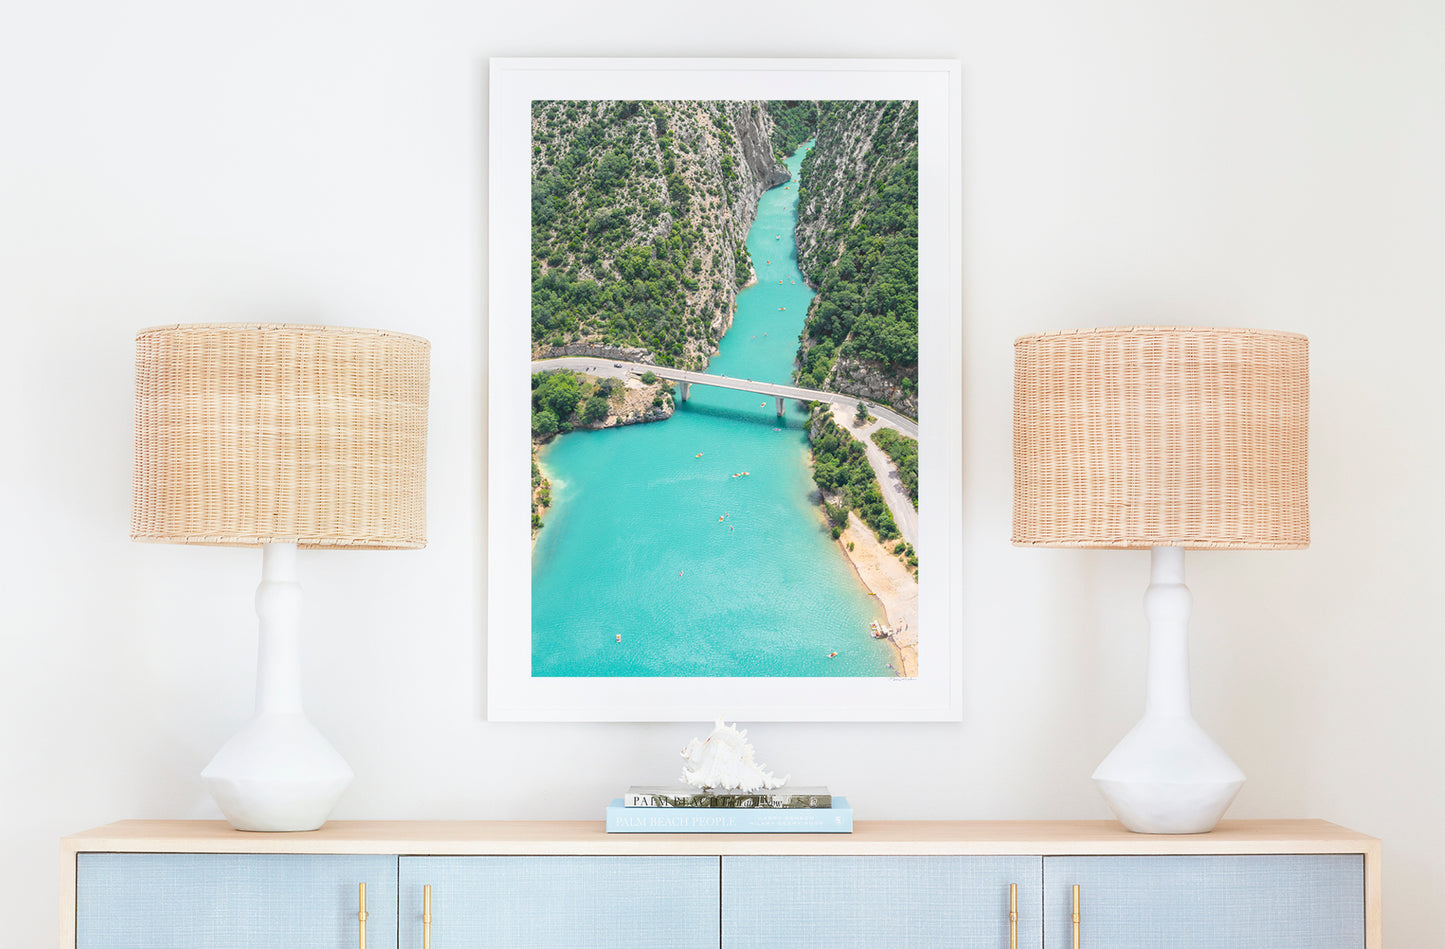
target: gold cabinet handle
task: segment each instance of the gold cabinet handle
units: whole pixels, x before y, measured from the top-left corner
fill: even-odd
[[[1009,909],[1010,949],[1018,949],[1018,922],[1017,899],[1017,884],[1011,883],[1009,887]]]
[[[1072,890],[1072,949],[1079,949],[1080,945],[1080,889],[1079,885],[1073,885]]]
[[[359,885],[359,908],[357,916],[359,924],[359,949],[367,949],[367,921],[368,917],[366,891],[366,883],[362,881]]]
[[[422,944],[424,949],[430,949],[431,903],[431,885],[425,885],[423,892],[422,935],[423,940]]]

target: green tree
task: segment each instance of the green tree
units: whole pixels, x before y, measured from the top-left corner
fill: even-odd
[[[541,374],[543,378],[538,384],[535,379],[532,399],[534,409],[549,408],[559,423],[565,422],[575,411],[580,399],[580,387],[577,377],[572,373],[564,370]]]
[[[591,396],[587,401],[583,413],[583,420],[588,424],[595,424],[606,419],[609,412],[609,403],[606,397],[600,394]]]
[[[558,419],[551,409],[544,409],[532,414],[532,433],[535,438],[546,439],[556,434],[558,430]]]

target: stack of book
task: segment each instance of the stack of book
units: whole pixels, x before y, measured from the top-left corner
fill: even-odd
[[[832,795],[824,787],[801,787],[743,792],[700,790],[682,786],[660,787],[634,787],[622,798],[615,799],[607,809],[606,828],[608,833],[850,833],[852,829],[852,811],[846,799]]]

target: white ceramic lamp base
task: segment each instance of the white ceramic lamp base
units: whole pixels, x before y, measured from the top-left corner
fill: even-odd
[[[1183,548],[1157,547],[1151,551],[1151,582],[1145,601],[1150,630],[1148,691],[1145,715],[1095,770],[1093,777],[1103,797],[1124,826],[1138,833],[1188,834],[1209,832],[1217,824],[1244,782],[1246,776],[1192,718],[1188,670],[1187,625],[1191,597],[1183,582]]]
[[[349,766],[304,715],[262,714],[254,718],[220,750],[202,773],[203,782],[230,824],[241,831],[289,831],[312,830],[321,827],[354,776]]]
[[[349,766],[306,717],[301,704],[299,635],[302,591],[295,579],[295,544],[266,544],[263,549],[263,577],[255,598],[260,624],[256,715],[225,744],[202,773],[203,781],[230,824],[241,831],[305,831],[320,828],[354,776]]]
[[[1093,779],[1115,815],[1131,832],[1163,834],[1189,834],[1209,832],[1217,824],[1246,780],[1244,774],[1192,719],[1145,718],[1131,730],[1094,772]]]

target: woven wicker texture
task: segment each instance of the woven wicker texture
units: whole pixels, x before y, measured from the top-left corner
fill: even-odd
[[[1034,546],[1143,548],[1168,545],[1195,548],[1279,549],[1309,546],[1307,484],[1308,340],[1298,334],[1236,329],[1130,327],[1034,334],[1015,342],[1013,543]]]
[[[150,328],[137,334],[136,429],[131,537],[139,541],[234,546],[293,541],[301,547],[418,548],[425,546],[425,497],[429,343],[418,337],[375,330],[272,324],[197,324]]]

